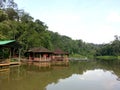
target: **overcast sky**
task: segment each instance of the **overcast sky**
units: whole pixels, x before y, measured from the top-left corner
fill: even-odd
[[[35,19],[39,19],[47,24],[49,30],[56,32],[60,33],[59,34],[68,36],[72,38],[73,39],[81,39],[86,42],[93,43],[99,43],[97,44],[103,43],[107,43],[113,40],[114,39],[114,35],[119,35],[120,37],[120,0],[14,0],[18,5],[19,9],[23,9],[27,12]]]

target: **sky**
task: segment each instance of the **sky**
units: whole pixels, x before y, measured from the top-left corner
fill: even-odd
[[[94,43],[99,44],[108,43],[114,40],[114,35],[116,35],[120,36],[120,0],[13,0],[18,4],[18,8],[21,9],[23,9],[31,15],[34,19],[38,19],[44,22],[49,28],[48,28],[50,31],[57,32],[61,35],[65,35],[75,40],[77,39],[81,39],[86,42],[90,43]]]

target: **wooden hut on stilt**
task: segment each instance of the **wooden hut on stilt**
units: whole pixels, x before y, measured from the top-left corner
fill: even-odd
[[[68,65],[69,63],[69,58],[68,60],[69,53],[67,52],[65,52],[58,48],[59,49],[57,49],[53,51],[52,62],[53,65]]]
[[[44,66],[48,66],[46,65],[50,66],[51,62],[50,64],[51,61],[52,53],[53,52],[43,47],[35,47],[37,48],[32,48],[28,50],[25,54],[26,57],[27,55],[28,61],[29,62],[31,62],[36,65],[43,67]]]
[[[7,66],[14,64],[20,64],[20,50],[21,52],[20,47],[21,47],[19,43],[17,41],[13,40],[3,40],[5,41],[0,41],[0,66],[5,66],[9,65]]]
[[[40,62],[51,61],[52,52],[49,50],[43,47],[39,47],[35,48],[32,48],[30,49],[25,53],[28,57],[28,61],[36,62]]]
[[[27,55],[27,62],[31,64],[31,63],[39,66],[50,65],[50,66],[53,65],[69,65],[69,59],[68,58],[69,54],[68,53],[61,50],[62,49],[57,49],[53,51],[51,51],[43,47],[35,47],[37,48],[32,48],[28,50],[25,54],[26,57]]]

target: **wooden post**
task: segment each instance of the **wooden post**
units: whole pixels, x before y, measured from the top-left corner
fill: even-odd
[[[21,49],[19,49],[19,61],[20,63],[21,55]]]
[[[46,54],[45,56],[45,62],[47,59]]]
[[[39,61],[41,61],[41,53],[39,56]]]
[[[35,57],[35,53],[33,51],[33,55],[32,60],[33,61]]]
[[[11,60],[11,47],[10,49],[10,53],[9,60]]]
[[[15,52],[15,48],[13,48],[12,52],[13,50],[12,54],[12,58],[14,58]]]
[[[4,60],[5,58],[4,53],[4,49],[2,49],[3,57]]]

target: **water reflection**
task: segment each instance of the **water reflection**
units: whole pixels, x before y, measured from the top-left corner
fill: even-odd
[[[69,78],[63,79],[59,79],[59,82],[55,84],[56,83],[53,83],[49,84],[46,88],[46,90],[116,90],[120,89],[120,82],[116,81],[117,76],[113,75],[111,72],[98,69],[96,70],[89,70],[85,72],[81,75],[82,74],[72,74]],[[117,85],[117,89],[116,87]]]
[[[33,65],[26,65],[26,64],[21,66],[11,67],[9,71],[7,72],[0,72],[0,90],[89,90],[118,90],[118,89],[120,90],[120,83],[119,79],[120,75],[120,63],[119,61],[115,62],[117,61],[94,61],[90,62],[71,62],[69,66],[65,66],[59,67],[61,66],[54,67],[56,66],[52,67],[43,68]]]

